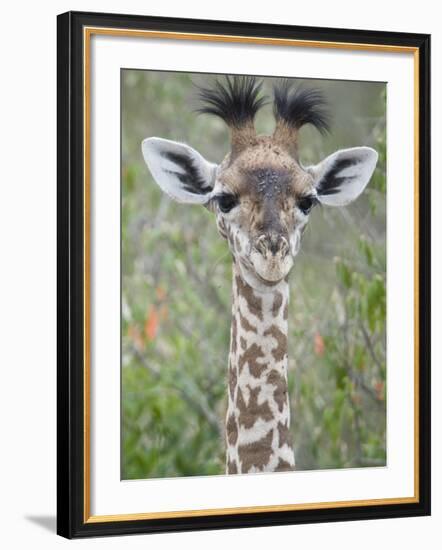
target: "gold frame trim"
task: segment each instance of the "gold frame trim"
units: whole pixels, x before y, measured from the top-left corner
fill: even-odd
[[[356,43],[251,37],[236,35],[227,35],[122,29],[101,27],[83,27],[83,47],[84,87],[83,91],[84,111],[84,237],[84,375],[83,383],[84,393],[84,424],[83,428],[84,440],[84,524],[109,522],[191,517],[304,510],[419,503],[419,241],[418,237],[419,217],[419,72],[419,49],[415,47]],[[90,402],[91,398],[90,385],[90,248],[90,113],[90,39],[94,35],[101,35],[146,38],[201,41],[315,48],[354,50],[400,53],[412,53],[414,64],[414,252],[414,442],[414,495],[410,497],[294,504],[175,511],[92,516],[90,502],[91,493],[90,452]]]

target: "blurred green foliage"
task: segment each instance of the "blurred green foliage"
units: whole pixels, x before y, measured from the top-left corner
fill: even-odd
[[[226,242],[218,235],[212,215],[202,207],[175,204],[160,191],[143,162],[140,145],[145,137],[156,136],[187,142],[212,162],[220,162],[229,148],[227,128],[217,119],[193,113],[196,103],[193,83],[206,82],[211,76],[176,73],[123,70],[122,75],[122,479],[224,474],[224,416],[226,405],[226,381],[230,323],[231,261]],[[335,122],[331,134],[323,138],[312,128],[302,129],[301,159],[304,164],[315,163],[336,149],[360,145],[374,146],[380,155],[376,172],[364,195],[346,209],[315,208],[291,277],[291,297],[289,327],[289,380],[297,469],[341,468],[386,465],[386,348],[385,327],[386,315],[385,84],[379,83],[348,82],[319,80],[306,83],[324,90]],[[258,132],[271,133],[273,122],[270,105],[257,115]],[[272,79],[265,79],[265,89],[270,92]]]

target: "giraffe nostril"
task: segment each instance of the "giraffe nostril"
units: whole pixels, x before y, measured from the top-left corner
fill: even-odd
[[[269,255],[275,256],[278,254],[283,258],[288,254],[289,248],[287,239],[281,235],[277,234],[271,234],[269,235],[261,235],[257,240],[255,244],[255,249],[265,257]]]
[[[266,235],[261,235],[256,241],[254,248],[260,253],[265,256],[267,254],[268,250],[268,240]]]
[[[288,241],[285,237],[281,236],[280,237],[279,251],[282,257],[284,257],[288,254],[289,250],[289,245]]]

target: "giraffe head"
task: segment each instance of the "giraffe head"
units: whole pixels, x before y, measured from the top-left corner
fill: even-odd
[[[227,239],[231,252],[244,280],[254,288],[260,290],[274,286],[287,277],[299,250],[302,236],[308,222],[311,210],[318,204],[341,206],[348,204],[362,193],[374,170],[378,155],[372,148],[358,147],[339,150],[315,165],[306,167],[300,163],[298,138],[300,127],[310,123],[322,132],[328,131],[328,117],[325,100],[319,90],[305,89],[293,89],[287,80],[274,87],[273,105],[276,125],[272,136],[257,135],[254,125],[255,114],[267,101],[261,94],[261,84],[253,77],[226,77],[224,82],[216,81],[212,88],[200,88],[199,94],[204,106],[199,111],[220,117],[229,127],[231,135],[231,149],[219,165],[210,162],[189,145],[156,137],[146,138],[142,144],[143,156],[157,184],[171,197],[181,203],[204,205],[214,213],[220,234]]]

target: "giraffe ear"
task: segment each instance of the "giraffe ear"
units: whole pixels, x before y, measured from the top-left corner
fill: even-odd
[[[369,181],[374,171],[378,158],[378,154],[374,149],[367,147],[357,147],[353,148],[339,150],[327,157],[317,165],[307,168],[307,171],[313,175],[319,201],[324,204],[334,206],[343,206],[353,201],[362,193]]]
[[[161,189],[177,202],[193,204],[205,204],[209,200],[215,181],[217,165],[207,161],[195,150],[187,145],[181,143],[155,137],[145,139],[142,143],[142,151],[144,159],[154,179]]]

